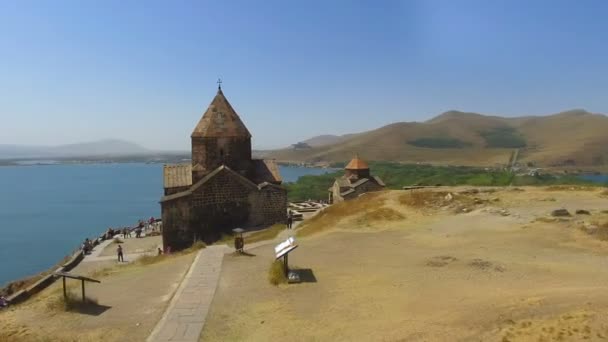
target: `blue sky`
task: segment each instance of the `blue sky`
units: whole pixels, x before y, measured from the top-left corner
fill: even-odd
[[[371,129],[397,121],[423,121],[450,109],[509,116],[549,114],[577,107],[608,114],[608,1],[582,0],[405,1],[64,1],[0,1],[0,144],[34,144],[51,145],[114,138],[130,140],[154,149],[188,149],[191,131],[216,92],[218,75],[223,79],[224,92],[254,136],[255,148],[272,148],[288,145],[318,134],[343,134]]]

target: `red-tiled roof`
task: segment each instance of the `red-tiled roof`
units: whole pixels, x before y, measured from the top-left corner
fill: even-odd
[[[359,158],[358,155],[351,160],[345,168],[345,169],[350,170],[360,170],[369,169],[369,167],[367,163]]]

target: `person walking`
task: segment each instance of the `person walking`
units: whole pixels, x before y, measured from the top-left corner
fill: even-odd
[[[287,227],[288,229],[292,229],[293,217],[291,213],[289,213],[287,219]]]
[[[117,249],[118,261],[119,262],[124,262],[123,250],[121,245],[119,244]]]

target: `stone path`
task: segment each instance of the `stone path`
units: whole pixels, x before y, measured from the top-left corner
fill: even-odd
[[[224,255],[236,251],[227,245],[213,245],[201,250],[193,262],[190,268],[173,297],[163,316],[146,341],[151,342],[198,342],[201,333],[204,326],[205,320],[213,299],[219,279]],[[263,241],[246,245],[245,250],[267,245],[273,245],[288,238],[295,235],[296,229],[302,221],[296,221],[290,230],[285,229],[279,233],[275,239]],[[314,212],[311,216],[319,212]],[[99,259],[104,257],[96,257]]]
[[[219,279],[224,254],[232,250],[223,244],[217,246],[209,246],[200,251],[180,285],[163,316],[146,341],[151,342],[198,342],[208,312],[212,302]]]
[[[110,244],[113,240],[106,240],[97,246],[96,245],[90,254],[85,256],[82,262],[94,262],[112,260],[117,260],[117,255],[101,256],[100,255],[104,248]],[[134,261],[142,256],[147,254],[155,256],[156,252],[150,252],[148,253],[136,253],[124,254],[124,258],[125,262],[129,262]]]

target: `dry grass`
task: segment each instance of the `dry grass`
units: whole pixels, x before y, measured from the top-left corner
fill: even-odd
[[[431,191],[413,191],[399,196],[399,203],[412,207],[417,208],[432,206],[436,205],[438,203],[444,203],[446,197],[448,193],[447,192]]]
[[[322,210],[312,217],[301,224],[297,234],[298,236],[303,237],[308,236],[333,228],[343,219],[357,215],[363,212],[369,212],[381,208],[387,200],[381,196],[385,193],[383,192],[366,193],[365,195],[355,199],[334,204]]]
[[[42,336],[32,335],[27,328],[23,327],[12,328],[10,327],[5,327],[0,330],[0,341],[15,342],[56,342],[57,339],[46,336]],[[79,342],[83,340],[76,338],[72,339],[62,339],[61,342]]]
[[[545,216],[541,216],[534,219],[535,222],[549,223],[553,223],[557,221],[558,220],[554,217]]]
[[[86,296],[83,303],[81,296],[67,290],[67,295],[64,299],[63,293],[58,293],[54,295],[46,302],[46,308],[50,311],[65,311],[86,312],[91,309],[97,307],[98,305],[97,299]]]
[[[275,238],[282,230],[286,229],[286,226],[282,224],[276,224],[264,229],[259,231],[253,232],[244,238],[246,244],[249,243],[253,243],[266,240],[271,240]]]
[[[282,261],[280,260],[275,260],[271,263],[268,274],[268,279],[271,284],[276,286],[280,284],[284,284],[287,283],[287,278],[284,272],[284,265]]]
[[[465,194],[452,193],[441,191],[430,191],[416,191],[403,194],[398,198],[400,204],[415,208],[437,209],[446,206],[451,206],[456,207],[458,213],[464,210],[461,209],[473,207],[476,203],[474,198]]]
[[[196,252],[204,248],[207,246],[203,241],[197,240],[188,248],[178,252],[169,254],[147,254],[142,256],[136,260],[135,265],[148,265],[158,263],[173,257],[184,255]]]
[[[608,241],[608,222],[601,223],[595,222],[594,221],[594,225],[598,227],[597,228],[593,234],[594,235],[600,240],[604,241]],[[585,230],[585,228],[581,226],[581,229]]]
[[[357,219],[357,223],[369,225],[369,224],[382,221],[386,222],[387,221],[397,221],[405,219],[405,216],[399,212],[391,208],[383,207],[377,208],[372,210],[366,211]]]
[[[597,187],[591,186],[570,185],[554,185],[546,188],[547,191],[593,191],[597,190]]]

